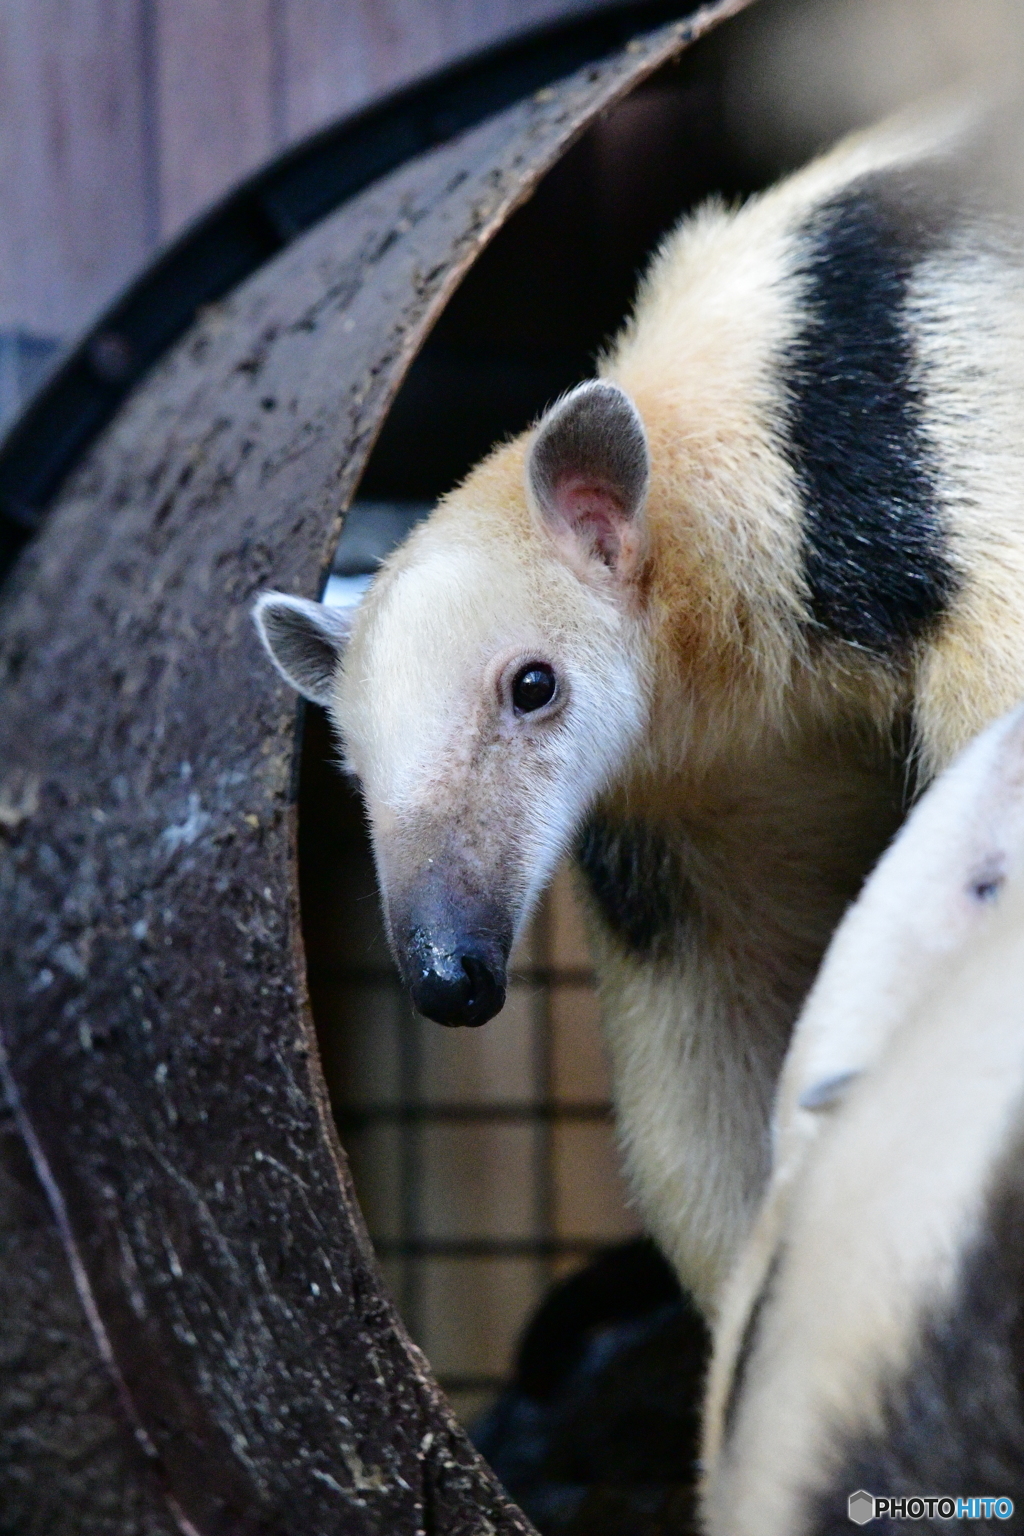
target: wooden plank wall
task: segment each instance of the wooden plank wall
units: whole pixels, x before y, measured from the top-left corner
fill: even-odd
[[[607,0],[0,0],[0,331],[70,339],[113,297],[151,253],[226,189],[282,148],[365,101],[491,42],[556,17],[598,8]]]

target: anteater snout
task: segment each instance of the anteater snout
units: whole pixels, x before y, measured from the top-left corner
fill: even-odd
[[[476,1026],[484,1024],[498,1013],[504,1005],[506,992],[506,962],[501,947],[492,940],[475,936],[448,937],[443,940],[423,929],[416,929],[411,935],[406,954],[408,981],[414,1005],[421,1014],[444,1025],[455,1026]]]

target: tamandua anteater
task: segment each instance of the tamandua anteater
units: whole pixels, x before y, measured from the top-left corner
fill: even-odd
[[[775,1158],[766,1200],[722,1294],[704,1422],[705,1516],[709,1536],[830,1536],[860,1516],[851,1494],[911,1502],[909,1517],[925,1529],[945,1530],[950,1513],[969,1519],[968,1529],[1019,1529],[1024,1514],[1024,709],[988,727],[921,800],[838,929],[797,1026],[781,1078],[775,1121]],[[896,1518],[885,1530],[906,1528],[906,1502],[883,1511]],[[1009,1501],[996,1511],[969,1502],[979,1498]]]
[[[975,131],[972,107],[953,107],[855,136],[776,187],[733,210],[714,202],[684,221],[653,258],[631,317],[590,380],[554,404],[534,430],[494,450],[382,567],[353,621],[305,600],[268,592],[257,601],[256,622],[275,664],[302,694],[327,706],[365,795],[391,944],[418,1009],[445,1024],[482,1024],[502,1007],[509,946],[561,856],[574,851],[587,894],[623,1156],[650,1228],[708,1314],[765,1184],[772,1093],[794,1021],[840,917],[904,816],[912,789],[1024,693],[1024,272],[1010,232],[975,197],[963,147]]]

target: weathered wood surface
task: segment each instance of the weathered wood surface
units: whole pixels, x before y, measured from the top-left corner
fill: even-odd
[[[221,195],[236,180],[262,163],[284,144],[282,63],[277,21],[281,6],[274,0],[158,0],[153,10],[153,55],[159,215],[161,233],[166,239]]]
[[[178,1530],[153,1475],[148,1475],[142,1450],[125,1432],[114,1384],[98,1357],[94,1340],[86,1326],[53,1215],[21,1137],[6,1109],[0,1106],[0,1531],[6,1536],[171,1536]]]
[[[339,114],[473,52],[542,24],[600,10],[609,0],[448,0],[443,4],[428,0],[364,0],[282,0],[278,37],[284,137],[288,140],[318,128]]]
[[[265,584],[315,593],[342,515],[395,389],[445,300],[489,237],[594,116],[744,0],[722,0],[403,167],[303,237],[200,322],[136,392],[71,481],[15,574],[0,612],[0,1015],[5,1083],[68,1252],[79,1296],[125,1414],[182,1532],[510,1532],[529,1529],[459,1430],[383,1291],[328,1112],[305,993],[296,904],[294,798],[295,703],[260,656],[247,609]],[[74,1507],[83,1485],[67,1476],[68,1532],[88,1528]]]
[[[0,327],[57,337],[75,332],[141,264],[157,238],[147,138],[146,75],[139,0],[0,0]]]
[[[600,9],[610,0],[349,0],[0,0],[0,329],[19,329],[71,340],[135,273],[145,257],[271,156],[344,114],[432,70],[544,22]]]

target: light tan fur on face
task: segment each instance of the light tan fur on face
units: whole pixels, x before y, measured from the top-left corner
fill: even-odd
[[[1024,1108],[1024,1018],[1019,989],[1024,946],[1024,711],[1018,710],[986,731],[930,790],[840,926],[797,1027],[779,1086],[772,1179],[753,1230],[725,1289],[705,1410],[706,1503],[712,1536],[797,1536],[797,1497],[827,1477],[829,1447],[875,1423],[882,1383],[907,1366],[922,1311],[948,1295],[998,1161],[1019,1132]],[[756,1311],[753,1353],[741,1363],[741,1346]],[[726,1405],[738,1393],[729,1432]]]
[[[521,487],[523,444],[502,448],[416,532],[382,572],[361,607],[337,682],[333,714],[367,798],[384,892],[409,880],[416,866],[451,845],[513,883],[521,923],[574,834],[581,801],[593,800],[619,770],[645,729],[649,668],[643,625],[603,590],[584,583],[550,556],[550,542],[530,517]],[[553,720],[514,719],[500,688],[510,671],[533,658],[547,660],[559,676],[565,705]],[[516,498],[508,495],[509,478],[520,487]]]

